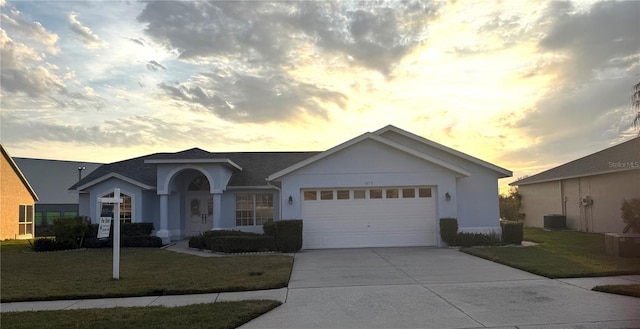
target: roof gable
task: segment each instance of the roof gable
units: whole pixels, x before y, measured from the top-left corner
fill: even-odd
[[[462,177],[471,175],[468,171],[464,169],[426,154],[422,153],[403,145],[394,142],[372,133],[366,133],[318,154],[303,161],[295,164],[271,175],[266,179],[270,181],[276,180],[286,175],[320,160],[330,156],[340,151],[350,147],[365,140],[372,140],[409,154],[421,159],[440,166],[450,170]]]
[[[640,136],[636,138],[575,160],[542,172],[532,176],[510,183],[509,185],[524,185],[586,176],[631,170],[640,170]]]
[[[39,199],[35,191],[31,186],[24,175],[19,168],[2,144],[0,144],[0,150],[3,156],[12,168],[13,170],[29,192],[35,201],[38,201]]]
[[[465,160],[500,174],[502,178],[512,176],[512,172],[508,170],[467,154],[448,147],[425,138],[417,135],[391,125],[389,125],[373,133],[382,137],[385,133],[392,132],[398,134],[406,138],[436,149],[451,155]]]

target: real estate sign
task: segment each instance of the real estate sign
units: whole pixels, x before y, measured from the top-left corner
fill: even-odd
[[[113,217],[113,205],[103,204],[102,206],[97,237],[98,239],[107,238],[109,237],[110,230],[111,226],[111,222]]]

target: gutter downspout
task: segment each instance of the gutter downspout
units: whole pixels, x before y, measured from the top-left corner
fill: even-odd
[[[279,195],[279,209],[278,220],[282,220],[283,205],[282,196],[282,189],[272,184],[271,183],[271,182],[265,179],[267,183],[267,185],[277,190]]]

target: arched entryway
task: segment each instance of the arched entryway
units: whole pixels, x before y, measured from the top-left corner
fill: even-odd
[[[210,185],[206,176],[199,172],[195,177],[191,178],[186,188],[184,201],[185,209],[185,232],[187,236],[193,236],[212,229],[214,218],[214,203],[213,196],[210,192]]]

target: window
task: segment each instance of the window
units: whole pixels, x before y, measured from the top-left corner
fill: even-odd
[[[273,201],[273,194],[255,194],[255,215],[256,213],[255,225],[263,225],[263,224],[273,220],[273,214],[274,210]]]
[[[382,189],[372,189],[369,191],[370,195],[370,199],[382,199]]]
[[[38,225],[42,225],[43,223],[43,212],[39,211],[35,212],[35,224]]]
[[[120,192],[120,196],[123,202],[120,205],[120,221],[126,223],[132,223],[132,215],[133,213],[132,208],[132,198],[128,195]],[[108,198],[113,198],[115,193],[111,192],[111,193],[101,196]],[[109,204],[108,202],[104,204]],[[48,221],[50,219],[47,217]]]
[[[402,192],[402,197],[405,198],[415,198],[415,189],[411,188],[412,189],[403,189]]]
[[[47,224],[52,225],[53,225],[55,220],[62,217],[59,211],[49,211],[44,214],[47,216],[45,216]]]
[[[366,191],[364,190],[354,190],[354,199],[365,199],[366,197]]]
[[[431,189],[429,188],[420,188],[419,191],[419,197],[422,198],[427,198],[431,197]]]
[[[399,193],[398,189],[386,189],[386,198],[389,199],[395,199],[399,197]]]
[[[78,216],[78,212],[74,211],[68,211],[63,213],[63,217],[67,218],[72,217],[76,217]]]
[[[245,194],[236,194],[236,226],[246,226],[253,225],[253,219],[254,215],[253,210],[253,195]]]
[[[22,236],[29,235],[33,235],[34,206],[32,205],[19,205],[19,216],[18,221],[19,235]]]
[[[304,191],[304,200],[307,201],[313,200],[317,200],[317,191]]]
[[[320,191],[320,199],[323,200],[333,200],[334,196],[333,195],[333,191]]]
[[[200,173],[189,183],[188,189],[190,191],[209,191],[210,189],[210,184],[208,180],[204,174]]]
[[[274,216],[274,211],[273,194],[269,193],[263,193],[259,194],[236,194],[236,226],[247,226],[262,225],[273,220]]]
[[[337,199],[340,200],[349,200],[350,198],[350,191],[348,190],[338,190],[337,193]]]

